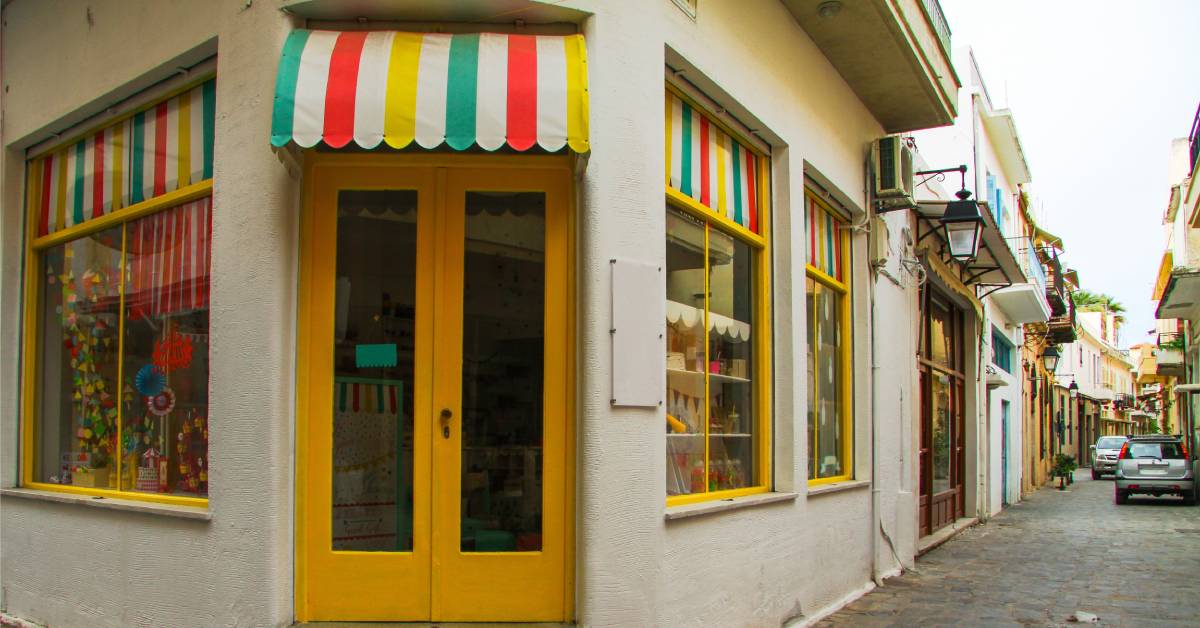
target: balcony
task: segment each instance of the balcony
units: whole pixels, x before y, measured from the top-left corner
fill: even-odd
[[[1046,300],[1046,276],[1032,242],[1027,238],[1021,238],[1019,243],[1016,254],[1022,273],[1027,281],[994,292],[990,297],[991,301],[1004,311],[1011,321],[1017,324],[1044,323],[1049,320],[1051,312]]]
[[[1058,344],[1066,344],[1074,342],[1077,338],[1076,325],[1076,312],[1075,307],[1068,297],[1066,300],[1066,313],[1062,315],[1052,316],[1047,323],[1048,331],[1047,338],[1051,341]]]
[[[1200,158],[1200,106],[1198,106],[1189,135],[1190,165],[1190,171],[1194,173],[1198,158]]]
[[[1156,371],[1159,375],[1180,377],[1184,375],[1184,338],[1182,334],[1174,333],[1159,333],[1157,347],[1155,351]]]
[[[1126,393],[1117,393],[1114,398],[1113,402],[1116,409],[1124,409],[1133,408],[1135,404],[1133,396]]]
[[[1044,247],[1039,250],[1039,256],[1046,271],[1045,295],[1053,316],[1058,317],[1064,316],[1067,312],[1069,303],[1069,296],[1066,290],[1066,283],[1063,276],[1064,270],[1056,249]]]
[[[909,131],[952,124],[957,114],[958,92],[961,84],[952,64],[949,26],[937,0],[861,0],[840,3],[836,9],[822,6],[824,0],[783,0],[784,5],[888,133]]]

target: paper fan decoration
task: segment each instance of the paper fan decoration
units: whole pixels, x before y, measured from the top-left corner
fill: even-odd
[[[191,338],[176,331],[172,331],[165,339],[156,341],[153,353],[153,362],[162,372],[168,372],[186,368],[192,361],[193,348]]]
[[[154,395],[147,398],[147,405],[149,412],[157,416],[164,416],[170,413],[175,408],[175,394],[170,388],[164,387],[161,391]]]
[[[139,393],[148,397],[153,397],[163,390],[167,383],[165,376],[159,368],[152,364],[147,364],[140,369],[135,377],[135,386]]]

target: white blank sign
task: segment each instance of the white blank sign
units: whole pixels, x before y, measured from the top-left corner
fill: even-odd
[[[611,287],[612,309],[611,324],[612,350],[611,354],[612,392],[612,404],[616,406],[654,407],[662,403],[665,387],[665,355],[664,351],[665,315],[665,298],[661,267],[655,264],[615,259],[611,261]]]

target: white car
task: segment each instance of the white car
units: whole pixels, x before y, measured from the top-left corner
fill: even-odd
[[[1093,453],[1093,460],[1091,469],[1092,479],[1097,481],[1103,473],[1115,473],[1119,454],[1122,447],[1129,439],[1125,436],[1105,436],[1098,439],[1097,443],[1092,447]]]

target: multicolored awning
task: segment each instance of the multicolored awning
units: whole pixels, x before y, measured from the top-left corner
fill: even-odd
[[[29,181],[28,202],[37,221],[37,235],[44,236],[213,177],[213,149],[215,114],[215,79],[154,105],[45,156],[28,162]]]
[[[768,163],[724,131],[704,114],[668,90],[666,96],[666,141],[667,183],[672,188],[707,207],[717,214],[730,219],[754,233],[761,234],[761,202],[764,197],[760,176],[767,171]]]
[[[491,152],[505,145],[522,152],[536,145],[551,153],[566,146],[578,153],[588,152],[588,102],[585,44],[581,35],[553,36],[491,34],[425,34],[401,32],[293,30],[284,46],[277,79],[271,143],[279,147],[291,142],[306,148],[321,142],[338,149],[352,142],[368,150],[383,144],[399,149],[415,143],[430,150],[444,143],[458,151],[476,145]]]

